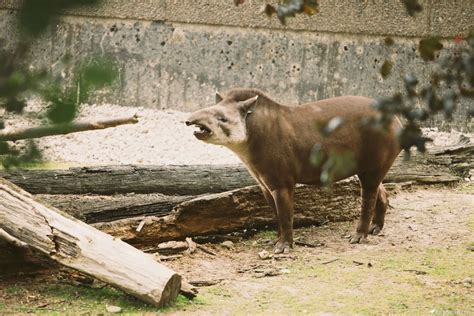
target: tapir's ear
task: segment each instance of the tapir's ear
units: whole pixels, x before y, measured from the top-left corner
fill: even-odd
[[[239,107],[242,113],[246,113],[251,110],[252,106],[253,106],[256,104],[258,97],[258,95],[255,96],[239,103]]]
[[[223,100],[223,96],[217,91],[216,90],[215,96],[216,104],[222,101]]]

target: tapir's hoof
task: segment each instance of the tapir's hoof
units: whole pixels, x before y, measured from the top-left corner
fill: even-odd
[[[365,235],[361,233],[357,233],[351,237],[349,241],[351,243],[349,244],[366,243],[367,241],[367,239]]]
[[[275,246],[274,249],[274,254],[286,254],[290,252],[291,245],[290,243],[285,241],[286,242],[278,241]]]
[[[373,235],[377,235],[381,232],[382,228],[377,224],[371,224],[371,226],[369,228],[369,233]]]

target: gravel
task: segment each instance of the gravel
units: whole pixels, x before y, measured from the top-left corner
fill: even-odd
[[[37,142],[45,160],[75,165],[145,164],[164,165],[221,164],[235,164],[240,162],[236,155],[224,147],[207,144],[197,140],[193,135],[193,127],[187,127],[184,122],[190,113],[176,111],[145,108],[134,108],[108,104],[99,105],[83,105],[77,120],[91,121],[127,117],[135,114],[139,115],[139,123],[130,125],[124,125],[103,130],[82,132],[73,134],[48,137],[40,139]],[[34,113],[42,109],[43,105],[35,101],[30,101],[24,115],[19,116],[8,113],[0,112],[0,118],[4,115],[7,125],[5,130],[12,130],[40,125],[42,121],[34,118]],[[434,139],[433,145],[438,146],[457,143],[462,133],[454,131],[450,132],[439,132],[437,128],[428,128],[423,130],[425,135]],[[470,134],[471,141],[474,141],[474,135]]]

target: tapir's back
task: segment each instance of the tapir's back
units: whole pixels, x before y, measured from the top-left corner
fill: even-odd
[[[287,167],[295,172],[295,181],[299,183],[317,183],[320,178],[320,167],[311,164],[310,155],[315,144],[320,144],[325,153],[335,153],[352,155],[356,166],[346,174],[339,177],[340,178],[367,171],[388,169],[400,151],[396,136],[396,130],[402,126],[400,122],[396,117],[388,131],[379,130],[363,124],[368,118],[376,116],[377,112],[371,105],[373,99],[356,96],[345,96],[327,99],[292,107],[285,107],[284,115],[280,116],[285,122],[280,135],[276,135],[283,141],[282,153],[278,155],[293,165]],[[323,136],[320,131],[321,127],[334,117],[340,117],[344,123],[329,136]]]

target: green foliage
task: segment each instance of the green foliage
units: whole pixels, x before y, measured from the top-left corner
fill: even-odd
[[[80,6],[97,4],[101,0],[24,0],[18,16],[18,24],[21,36],[16,47],[8,51],[0,49],[0,106],[10,112],[22,113],[26,105],[25,97],[37,96],[49,104],[45,114],[51,124],[61,124],[73,122],[78,112],[79,105],[89,100],[91,94],[95,91],[111,85],[118,76],[118,69],[112,59],[106,56],[91,56],[86,60],[78,63],[70,77],[77,78],[75,87],[71,89],[66,89],[62,78],[53,76],[48,73],[47,69],[33,70],[28,69],[24,63],[25,58],[31,44],[54,22],[58,19],[58,14],[69,8]],[[15,149],[4,141],[0,146],[0,162],[6,168],[23,165],[32,162],[38,161],[41,157],[37,147],[31,142],[22,150]],[[64,64],[69,64],[72,59],[70,54],[63,57]],[[0,120],[0,130],[4,128],[5,124],[3,120]]]
[[[427,38],[420,40],[418,50],[420,54],[421,57],[426,61],[433,61],[435,58],[435,54],[443,48],[443,45],[438,37],[431,37],[431,38]]]
[[[276,14],[282,24],[285,25],[287,17],[293,17],[299,13],[304,13],[308,15],[313,15],[319,11],[319,5],[317,0],[283,0],[283,3],[275,7],[275,6],[269,4],[265,4],[264,11],[267,16],[271,16],[274,14]]]
[[[313,148],[310,157],[312,165],[321,170],[320,180],[323,185],[330,185],[335,182],[338,178],[342,178],[351,173],[355,166],[355,161],[354,154],[350,151],[343,151],[329,150],[325,148],[320,144],[316,144]]]
[[[393,67],[393,63],[387,60],[385,60],[381,68],[380,72],[383,78],[386,79],[389,75],[391,72]]]
[[[101,56],[95,56],[88,61],[84,66],[77,70],[80,75],[79,90],[79,101],[84,103],[87,99],[92,91],[103,88],[112,84],[118,77],[118,69],[114,62],[109,58]]]
[[[423,10],[422,6],[419,4],[418,0],[402,0],[402,2],[404,5],[407,12],[410,16],[413,16]]]
[[[57,20],[57,15],[62,10],[74,7],[86,5],[92,5],[96,4],[101,0],[45,0],[41,1],[39,0],[24,0],[20,11],[19,20],[19,27],[23,34],[29,36],[37,36],[46,30],[46,28]]]

